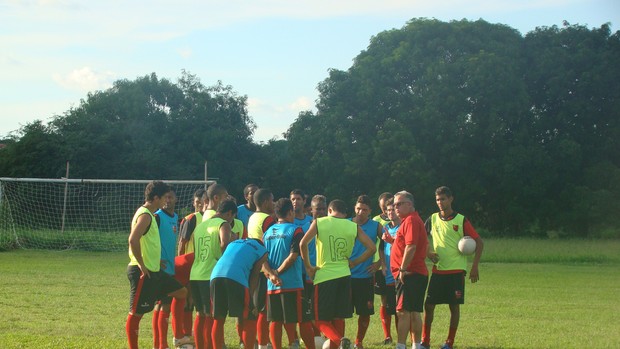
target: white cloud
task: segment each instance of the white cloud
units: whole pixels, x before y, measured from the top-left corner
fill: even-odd
[[[178,53],[181,57],[186,59],[191,57],[193,53],[192,49],[188,47],[177,50],[179,51],[178,52]]]
[[[298,112],[312,109],[314,106],[310,98],[303,96],[298,98],[295,101],[289,105],[289,109],[292,111]]]
[[[53,79],[60,85],[65,88],[82,92],[86,92],[104,89],[112,86],[113,77],[113,73],[109,72],[104,72],[102,73],[94,71],[89,67],[83,67],[72,71],[67,75],[55,74],[53,75]]]

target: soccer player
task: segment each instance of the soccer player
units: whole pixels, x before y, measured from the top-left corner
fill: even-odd
[[[374,262],[373,258],[368,259],[351,269],[351,276],[352,306],[358,316],[358,324],[357,333],[355,341],[355,348],[363,349],[363,341],[370,322],[370,316],[374,314],[374,276],[376,271],[378,271],[382,263],[383,253],[381,252],[381,259]],[[375,244],[375,248],[381,240],[382,232],[382,226],[376,221],[370,219],[371,208],[370,207],[371,201],[367,195],[360,195],[354,207],[355,215],[351,220],[360,226],[366,236]],[[351,259],[354,259],[360,256],[365,252],[366,248],[360,241],[356,241],[353,248]]]
[[[391,272],[390,264],[391,250],[392,245],[401,221],[399,217],[395,214],[392,197],[385,202],[386,207],[385,211],[387,214],[388,221],[384,228],[384,232],[382,238],[383,242],[382,247],[384,248],[385,266],[383,269],[382,276],[385,272],[385,284],[379,290],[382,305],[380,310],[382,326],[385,339],[383,343],[388,344],[392,343],[391,330],[391,319],[392,315],[396,315],[396,305],[395,280]],[[374,292],[377,293],[377,287]]]
[[[396,281],[396,310],[398,318],[397,327],[398,340],[396,349],[405,349],[407,337],[411,333],[413,337],[413,348],[420,349],[421,345],[422,320],[421,316],[424,306],[424,297],[428,282],[428,272],[425,262],[428,246],[428,238],[422,221],[415,209],[413,196],[409,192],[401,191],[394,195],[394,206],[396,214],[401,218],[401,224],[391,249],[391,256],[390,265],[393,277]]]
[[[161,267],[164,272],[174,277],[175,273],[175,260],[177,247],[176,244],[178,232],[178,214],[174,212],[177,199],[176,193],[172,189],[167,200],[162,209],[157,210],[154,214],[159,231],[161,243]],[[153,347],[157,349],[168,349],[168,322],[170,314],[172,297],[165,296],[156,303],[154,308],[152,321],[153,337]]]
[[[472,283],[478,282],[479,278],[478,266],[484,247],[482,238],[477,233],[468,219],[453,210],[452,203],[454,198],[449,187],[443,186],[436,189],[435,197],[439,212],[432,215],[426,222],[427,232],[431,235],[433,246],[433,251],[429,251],[428,256],[434,263],[426,300],[422,344],[424,348],[430,348],[431,328],[436,304],[448,304],[450,311],[450,321],[448,337],[442,347],[444,349],[452,349],[460,318],[460,305],[464,304],[465,292],[465,280],[467,264],[467,258],[458,251],[458,242],[464,236],[469,236],[476,241],[476,250],[474,255],[469,277]]]
[[[218,340],[224,338],[224,323],[227,316],[242,318],[243,328],[243,339],[245,348],[254,348],[256,341],[256,319],[258,311],[253,302],[258,286],[258,279],[261,269],[274,284],[279,285],[280,281],[274,271],[270,269],[267,260],[267,251],[260,240],[254,239],[244,239],[231,242],[216,264],[211,274],[210,292],[211,296],[212,312],[214,320],[214,332],[212,336],[216,340],[214,344],[215,348],[223,348],[223,343]]]
[[[256,206],[256,212],[250,216],[248,224],[248,237],[251,238],[262,240],[264,232],[276,222],[273,217],[274,211],[273,196],[272,192],[268,189],[261,188],[255,192],[253,199]],[[265,277],[259,276],[259,284],[257,298],[255,304],[258,310],[257,326],[258,344],[260,349],[265,349],[269,342],[269,325],[267,319],[266,312],[267,280]]]
[[[244,187],[243,193],[246,203],[238,206],[237,218],[242,221],[245,227],[247,227],[250,216],[256,211],[256,207],[253,200],[253,196],[255,192],[259,189],[257,185],[253,184],[249,184]]]
[[[193,204],[195,212],[188,215],[183,219],[180,225],[178,255],[175,259],[175,278],[188,289],[188,297],[185,299],[179,299],[173,298],[171,306],[172,314],[172,325],[175,347],[193,343],[192,333],[193,325],[193,310],[194,306],[189,285],[189,277],[192,265],[194,261],[194,243],[193,234],[196,226],[202,222],[202,213],[208,203],[207,191],[203,189],[198,189],[193,196]]]
[[[207,206],[203,214],[203,222],[215,215],[220,203],[224,200],[228,198],[229,195],[225,186],[219,183],[215,183],[210,186],[207,190],[207,196],[209,201]]]
[[[295,215],[294,220],[294,224],[301,227],[307,223],[312,221],[312,216],[306,215],[305,211],[306,197],[304,192],[300,189],[295,189],[290,192],[290,199],[293,205]]]
[[[160,265],[161,251],[161,242],[157,225],[153,213],[164,206],[170,194],[170,187],[161,181],[152,181],[145,187],[145,202],[136,212],[132,220],[131,231],[128,240],[129,247],[128,251],[130,262],[127,269],[127,273],[130,284],[130,308],[126,323],[126,332],[128,340],[129,349],[138,349],[139,322],[144,314],[153,310],[156,300],[166,295],[176,298],[185,298],[188,291],[179,282],[169,275],[161,271]]]
[[[302,299],[304,287],[302,276],[302,262],[299,256],[299,243],[304,234],[302,228],[294,224],[295,214],[291,200],[282,197],[275,204],[274,210],[278,220],[276,224],[272,225],[264,234],[263,240],[268,253],[268,261],[270,268],[276,271],[281,281],[280,286],[268,281],[267,317],[270,322],[270,335],[273,349],[282,349],[282,328],[283,324],[288,336],[290,346],[295,346],[296,330],[296,325],[299,324],[302,338],[309,349],[314,349],[314,334],[310,321],[304,321],[303,316]]]
[[[380,316],[385,337],[383,344],[392,344],[391,331],[391,315],[395,315],[395,312],[390,314],[393,309],[389,310],[389,306],[394,304],[394,301],[390,297],[395,297],[395,295],[386,297],[386,292],[389,292],[386,285],[388,276],[392,280],[388,257],[385,253],[387,246],[384,240],[379,240],[378,251],[383,251],[384,255],[382,262],[381,269],[375,273],[375,286],[374,293],[381,296],[381,301]],[[385,228],[390,222],[390,218],[387,209],[387,202],[391,199],[393,203],[393,195],[387,191],[379,195],[378,202],[381,213],[373,218],[373,220],[378,222]],[[376,253],[374,261],[381,260],[380,253]],[[391,302],[389,304],[385,302]]]
[[[376,249],[375,245],[357,224],[346,218],[346,204],[341,200],[333,200],[328,207],[328,217],[315,219],[301,241],[301,252],[307,274],[313,280],[315,288],[315,318],[317,326],[330,340],[330,344],[349,349],[352,343],[344,335],[345,324],[343,319],[352,317],[351,300],[351,269],[372,257]],[[311,266],[309,256],[308,245],[316,236],[317,266]],[[362,255],[355,259],[350,259],[356,239],[360,241],[366,248]]]
[[[221,256],[229,242],[232,234],[230,223],[232,222],[237,211],[237,207],[234,201],[230,200],[224,200],[220,204],[216,213],[212,218],[208,219],[197,226],[194,233],[195,247],[195,258],[191,270],[190,277],[191,293],[198,312],[194,325],[194,331],[196,348],[200,349],[215,348],[213,344],[216,340],[212,336],[213,321],[211,315],[210,292],[210,283],[211,273],[217,261]]]

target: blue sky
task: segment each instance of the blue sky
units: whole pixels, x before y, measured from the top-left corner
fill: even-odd
[[[419,17],[435,18],[445,21],[467,19],[506,24],[525,34],[538,26],[562,25],[563,20],[595,27],[610,21],[613,31],[620,30],[620,0],[456,0],[448,1],[408,0],[359,1],[291,0],[168,1],[158,0],[153,1],[0,0],[0,138],[38,118],[46,122],[76,106],[92,91],[106,89],[117,79],[134,79],[154,72],[160,77],[176,81],[183,69],[198,76],[206,86],[220,81],[232,87],[239,95],[248,95],[248,110],[258,126],[253,139],[258,142],[281,137],[301,110],[313,110],[318,94],[315,86],[327,77],[329,68],[346,70],[351,66],[353,58],[368,46],[371,36],[385,30],[402,27],[409,19]]]

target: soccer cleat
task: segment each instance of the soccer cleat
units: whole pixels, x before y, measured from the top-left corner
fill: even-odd
[[[393,343],[393,341],[391,337],[388,337],[384,339],[383,343],[384,345],[388,345]]]
[[[344,337],[343,337],[340,344],[339,349],[351,349],[351,342],[348,338]]]
[[[452,346],[448,345],[450,344],[445,343],[439,348],[442,349],[453,349]]]
[[[430,344],[427,344],[421,343],[420,346],[421,349],[430,349]]]
[[[192,338],[188,336],[184,336],[184,337],[179,339],[175,338],[174,339],[174,345],[175,347],[179,347],[186,344],[193,344],[193,340]]]
[[[363,345],[361,344],[356,344],[352,347],[355,349],[364,349]]]

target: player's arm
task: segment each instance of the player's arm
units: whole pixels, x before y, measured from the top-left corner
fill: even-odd
[[[291,245],[290,252],[286,259],[282,263],[276,270],[279,276],[281,274],[294,264],[299,256],[300,252],[300,242],[303,236],[303,230],[300,228],[296,228],[293,239]]]
[[[232,232],[231,225],[227,222],[225,222],[220,225],[219,233],[220,243],[220,248],[222,253],[224,252],[227,246],[230,242],[232,239],[232,235],[234,235]]]
[[[136,224],[132,228],[128,240],[131,251],[134,256],[143,275],[148,278],[150,274],[144,263],[141,251],[140,240],[141,238],[148,230],[152,220],[149,214],[141,214],[137,219]]]
[[[263,263],[262,266],[261,270],[264,274],[266,278],[270,280],[274,285],[279,286],[281,285],[281,281],[279,277],[278,276],[278,272],[270,267],[268,259],[266,258]]]
[[[186,249],[193,232],[196,226],[196,216],[193,215],[189,220],[186,220],[182,223],[180,231],[181,231],[181,236],[180,243],[178,247],[178,255],[182,255],[186,253]]]
[[[405,247],[402,260],[399,269],[400,269],[399,278],[403,283],[404,281],[403,277],[408,273],[406,269],[410,264],[413,260],[416,249],[416,238],[413,225],[409,224],[402,228],[406,228],[408,230],[403,230],[405,237]]]
[[[484,244],[482,239],[472,226],[468,219],[465,219],[464,225],[463,227],[465,235],[471,236],[476,242],[476,249],[472,263],[472,266],[470,272],[469,278],[473,284],[479,280],[479,272],[478,267],[484,247]]]
[[[315,219],[311,224],[308,230],[304,235],[300,242],[300,253],[302,257],[306,271],[307,275],[312,279],[313,279],[318,268],[311,265],[309,254],[308,245],[317,235],[317,225]]]
[[[381,266],[385,264],[384,259],[385,259],[384,254],[382,249],[380,249],[374,253],[379,253],[379,259],[375,262],[374,262],[366,269],[369,273],[373,274],[378,270],[382,267]],[[377,223],[377,229],[376,233],[377,241],[381,241],[381,238],[383,227],[380,223]],[[377,246],[377,244],[375,244],[375,249]]]
[[[386,225],[383,230],[382,240],[387,243],[392,244],[394,243],[394,239],[390,234],[388,229]]]
[[[439,255],[432,249],[433,245],[431,230],[432,232],[432,222],[431,217],[426,218],[428,219],[425,222],[425,230],[427,234],[429,241],[429,246],[427,250],[427,258],[431,260],[434,264],[438,263],[439,259]]]
[[[363,231],[361,227],[357,226],[357,234],[356,239],[361,242],[366,249],[359,257],[354,260],[349,260],[349,267],[352,268],[372,257],[376,251],[376,245],[372,241]]]
[[[249,292],[251,298],[254,294],[258,289],[259,285],[259,274],[261,270],[263,265],[267,260],[267,253],[266,253],[255,262],[251,271],[249,281]],[[250,311],[256,315],[255,310],[257,309],[250,309]]]

